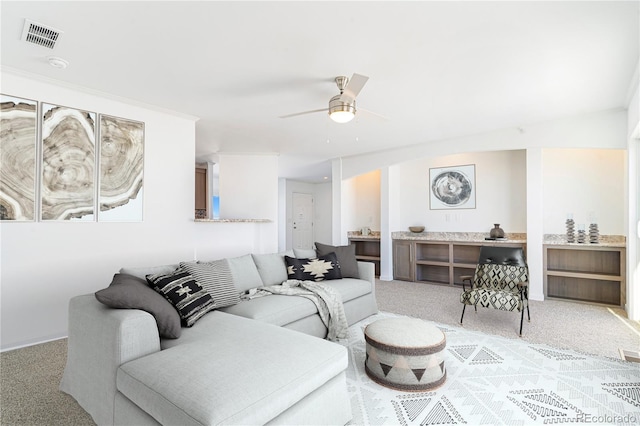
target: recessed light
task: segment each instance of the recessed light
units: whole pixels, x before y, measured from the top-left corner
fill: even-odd
[[[59,57],[51,56],[47,58],[50,65],[56,68],[60,69],[64,69],[68,66],[69,62]]]

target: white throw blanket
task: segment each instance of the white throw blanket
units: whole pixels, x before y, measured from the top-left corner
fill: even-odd
[[[310,300],[316,305],[321,319],[328,330],[327,339],[333,341],[346,338],[348,326],[344,309],[340,294],[331,287],[319,282],[295,280],[288,280],[279,285],[277,285],[255,288],[249,290],[241,296],[241,300],[247,300],[272,294],[301,296]]]

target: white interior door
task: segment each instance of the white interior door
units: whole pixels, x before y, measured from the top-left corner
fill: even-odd
[[[293,223],[292,240],[293,248],[304,249],[313,249],[313,195],[304,193],[292,193],[292,200]]]

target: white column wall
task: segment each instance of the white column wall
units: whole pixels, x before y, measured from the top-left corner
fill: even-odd
[[[628,152],[627,207],[628,215],[626,219],[628,233],[627,248],[627,313],[632,320],[640,320],[640,190],[640,60],[639,60],[632,80],[630,84],[628,109],[627,115]]]
[[[396,167],[383,167],[380,172],[380,221],[381,245],[380,280],[385,281],[389,281],[393,280],[393,251],[391,233],[395,228],[394,215],[396,211],[397,199],[397,192],[392,191],[396,184],[395,178],[396,176]]]
[[[544,204],[544,196],[543,177],[544,173],[543,162],[543,156],[541,148],[531,148],[526,150],[526,177],[527,175],[526,187],[527,259],[529,270],[529,298],[533,300],[544,300],[543,265],[543,220],[545,207]]]

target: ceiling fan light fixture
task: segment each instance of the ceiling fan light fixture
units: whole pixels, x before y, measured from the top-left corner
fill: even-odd
[[[335,122],[340,123],[346,123],[352,120],[355,116],[356,111],[355,100],[351,102],[345,102],[340,100],[341,95],[337,95],[332,98],[329,103],[329,115],[331,119]]]

